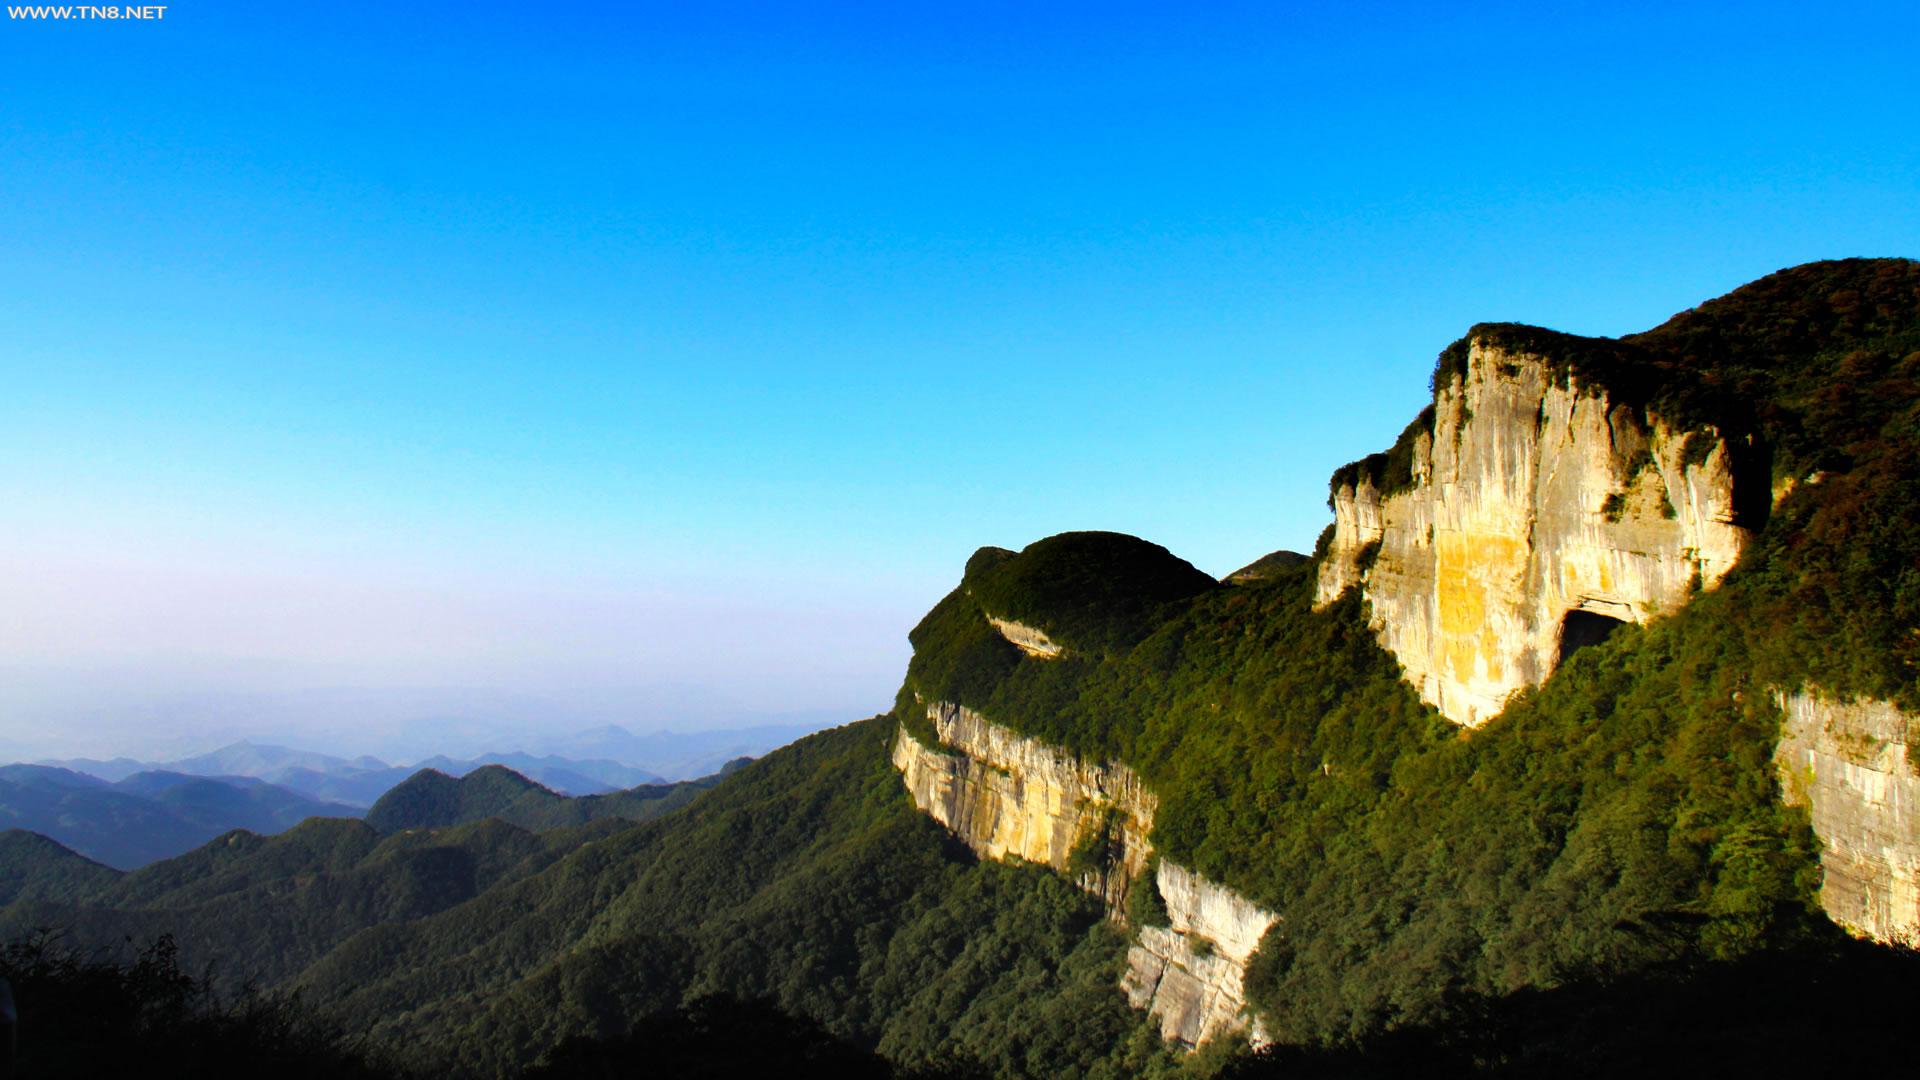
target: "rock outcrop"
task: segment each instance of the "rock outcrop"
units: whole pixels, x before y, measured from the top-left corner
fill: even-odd
[[[1808,807],[1814,831],[1822,843],[1823,884],[1819,899],[1828,916],[1845,928],[1880,941],[1920,945],[1920,774],[1908,749],[1920,732],[1920,717],[1909,716],[1890,703],[1870,700],[1842,702],[1817,693],[1802,692],[1778,697],[1785,716],[1776,755],[1784,797],[1789,804]]]
[[[1248,1015],[1243,984],[1248,963],[1277,916],[1224,887],[1168,860],[1158,862],[1154,880],[1168,913],[1169,925],[1139,927],[1139,942],[1128,950],[1128,968],[1121,983],[1132,1004],[1158,1018],[1163,1037],[1192,1047],[1224,1031],[1247,1027],[1252,1042],[1265,1042],[1256,1020]]]
[[[1352,587],[1363,588],[1378,641],[1397,658],[1422,698],[1459,724],[1476,726],[1500,711],[1513,691],[1542,681],[1570,649],[1597,639],[1619,622],[1640,622],[1678,607],[1694,590],[1713,586],[1733,566],[1750,534],[1735,522],[1731,451],[1712,429],[1688,432],[1622,405],[1546,360],[1476,337],[1469,342],[1464,372],[1438,388],[1430,424],[1402,448],[1404,475],[1376,477],[1361,469],[1332,492],[1335,527],[1319,576],[1317,599],[1324,606]]]
[[[1041,659],[1052,659],[1062,654],[1064,648],[1053,641],[1041,630],[1018,622],[989,615],[987,620],[1005,639],[1030,656]]]
[[[1162,859],[1152,882],[1141,882],[1152,852],[1148,838],[1159,801],[1130,769],[1116,764],[1093,763],[996,725],[963,706],[934,702],[927,711],[942,746],[927,746],[902,726],[893,745],[893,761],[917,806],[985,858],[1016,858],[1051,866],[1106,902],[1110,918],[1122,920],[1132,888],[1157,888],[1168,915],[1168,927],[1139,927],[1139,941],[1130,948],[1123,986],[1133,1004],[1157,1018],[1165,1038],[1190,1046],[1251,1024],[1243,996],[1246,965],[1276,916],[1202,876]]]
[[[1072,876],[1080,886],[1101,897],[1115,914],[1124,910],[1129,888],[1146,868],[1150,847],[1147,840],[1158,801],[1125,766],[1081,762],[1075,755],[1019,735],[955,704],[929,704],[927,714],[946,749],[925,746],[903,728],[896,738],[892,758],[917,806],[986,858],[1018,857]]]

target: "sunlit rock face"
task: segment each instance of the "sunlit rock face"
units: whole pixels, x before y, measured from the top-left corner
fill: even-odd
[[[1680,606],[1695,589],[1711,587],[1735,564],[1750,533],[1735,522],[1730,450],[1713,430],[1690,434],[1618,404],[1567,375],[1556,381],[1546,360],[1474,339],[1464,373],[1436,393],[1433,427],[1413,441],[1409,484],[1384,494],[1365,476],[1334,491],[1335,530],[1320,571],[1317,599],[1324,606],[1353,586],[1365,590],[1377,639],[1397,658],[1421,697],[1457,723],[1474,727],[1501,711],[1512,692],[1545,679],[1564,654],[1620,622],[1641,622]]]
[[[1007,640],[1028,655],[1040,659],[1050,659],[1060,656],[1064,650],[1062,646],[1054,642],[1041,630],[1016,621],[988,616],[989,623]]]
[[[1169,927],[1140,927],[1138,942],[1130,948],[1122,986],[1134,1007],[1147,1009],[1159,1022],[1163,1037],[1192,1047],[1229,1030],[1248,1029],[1251,1041],[1263,1041],[1245,1003],[1244,981],[1248,963],[1277,917],[1236,893],[1174,863],[1162,860],[1156,868],[1155,881],[1169,916]]]
[[[1167,1039],[1192,1047],[1233,1030],[1257,1031],[1244,1003],[1245,966],[1276,917],[1226,888],[1163,859],[1152,881],[1142,880],[1152,852],[1148,839],[1159,802],[1131,770],[1119,765],[1085,762],[1068,752],[995,725],[968,708],[935,702],[927,710],[942,745],[926,746],[903,727],[896,736],[892,759],[916,805],[985,858],[1018,858],[1051,866],[1106,902],[1110,919],[1122,920],[1131,888],[1157,888],[1171,925],[1139,928],[1139,941],[1130,948],[1123,988],[1135,1006],[1150,1011]]]
[[[1084,762],[1074,755],[993,724],[963,706],[936,702],[927,710],[944,747],[926,747],[902,729],[896,739],[892,758],[918,808],[944,825],[983,858],[1019,857],[1074,876],[1077,883],[1107,902],[1111,912],[1123,912],[1128,890],[1145,869],[1150,849],[1147,840],[1158,801],[1125,766]]]
[[[1807,807],[1814,831],[1822,842],[1823,883],[1819,900],[1830,918],[1845,928],[1880,941],[1920,945],[1920,778],[1908,749],[1920,731],[1920,718],[1906,714],[1890,703],[1870,700],[1844,702],[1814,692],[1779,696],[1785,716],[1776,755],[1784,797],[1789,804]]]

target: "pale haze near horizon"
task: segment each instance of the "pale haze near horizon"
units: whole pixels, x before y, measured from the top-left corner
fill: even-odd
[[[955,582],[970,551],[1088,527],[1141,534],[1219,576],[1276,548],[1309,549],[1325,522],[1325,477],[1340,463],[1387,446],[1423,403],[1433,355],[1475,322],[1513,319],[1585,334],[1626,334],[1775,269],[1823,257],[1920,254],[1920,150],[1911,4],[1585,5],[1490,4],[1447,15],[1424,5],[1224,5],[1190,13],[1128,4],[794,11],[580,4],[563,19],[523,6],[464,4],[457,24],[382,4],[295,8],[206,2],[151,25],[0,25],[0,147],[7,161],[0,269],[0,756],[161,756],[245,737],[349,755],[503,752],[601,723],[646,730],[848,721],[889,708],[909,653],[905,632]]]

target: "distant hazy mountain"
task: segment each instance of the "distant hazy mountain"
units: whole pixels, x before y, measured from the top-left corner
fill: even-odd
[[[43,760],[37,764],[41,766],[62,769],[86,775],[110,782],[121,780],[136,773],[157,768],[155,764],[125,757],[108,760],[81,758],[54,760]]]
[[[633,764],[673,781],[712,775],[728,762],[741,757],[758,757],[819,729],[820,723],[785,723],[715,731],[633,733],[615,724],[544,740],[540,745],[548,753],[574,760],[603,759]]]
[[[279,746],[241,741],[215,751],[163,763],[144,763],[121,757],[108,761],[84,758],[42,763],[116,782],[141,771],[219,778],[247,778],[272,784],[315,801],[337,803],[362,810],[414,771],[365,756],[349,759]]]
[[[271,775],[271,782],[312,798],[343,803],[362,808],[370,806],[389,790],[416,770],[402,766],[385,766],[376,769],[327,772],[310,768],[296,766],[278,770]]]
[[[633,733],[615,724],[535,741],[535,751],[489,752],[465,759],[440,754],[403,767],[369,756],[348,758],[243,740],[211,752],[165,762],[143,762],[129,758],[52,760],[39,764],[113,782],[141,772],[164,772],[218,778],[251,777],[316,800],[366,808],[420,769],[433,769],[458,778],[486,765],[504,765],[558,793],[570,795],[604,794],[646,785],[701,778],[715,774],[729,761],[760,756],[817,729],[817,723],[797,722],[712,731]]]
[[[137,773],[113,783],[68,769],[34,765],[0,766],[0,827],[23,829],[51,838],[82,856],[118,868],[132,868],[185,852],[237,827],[264,834],[277,833],[313,816],[356,817],[360,808],[313,799],[251,777],[206,777],[155,771]]]
[[[546,830],[611,818],[639,821],[649,819],[678,808],[745,763],[744,759],[729,763],[721,772],[697,780],[636,786],[628,790],[568,798],[500,764],[485,765],[457,778],[437,770],[423,769],[385,795],[366,815],[367,822],[383,832],[461,825],[493,817],[527,829]]]
[[[641,785],[666,783],[657,773],[609,759],[576,760],[555,755],[537,756],[522,752],[485,754],[467,761],[459,761],[442,755],[419,761],[412,770],[431,769],[455,776],[464,776],[486,765],[502,765],[561,794],[588,795],[623,790]]]
[[[389,768],[388,763],[369,756],[347,759],[314,752],[242,741],[209,753],[174,761],[165,766],[170,770],[197,775],[249,776],[269,780],[276,774],[295,769],[301,769],[330,774],[365,772]]]

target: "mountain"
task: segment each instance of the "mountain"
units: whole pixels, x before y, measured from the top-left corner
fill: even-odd
[[[19,829],[9,829],[0,833],[0,905],[23,901],[72,901],[97,894],[119,877],[116,871],[81,855],[45,836]]]
[[[890,724],[876,719],[810,737],[735,771],[680,811],[641,824],[609,819],[533,835],[497,820],[382,835],[364,822],[316,820],[272,839],[238,834],[127,876],[82,904],[18,903],[0,912],[0,934],[59,924],[80,942],[107,945],[173,930],[188,971],[218,958],[220,969],[297,990],[327,1018],[406,1050],[427,1072],[490,1075],[531,1061],[563,1034],[621,1035],[631,1017],[676,1007],[697,984],[825,1020],[828,1030],[872,1046],[883,1030],[892,1053],[929,1061],[956,1054],[1058,1065],[1068,1074],[1148,1029],[1112,991],[1124,945],[1103,926],[1099,905],[1044,869],[972,861],[914,809],[889,764]],[[853,982],[834,975],[851,962],[870,976]],[[1173,1060],[1143,1041],[1140,1060]],[[955,995],[971,1009],[954,1024]]]
[[[361,772],[381,770],[390,767],[378,759],[365,756],[350,760],[314,752],[242,741],[212,752],[182,759],[169,763],[172,770],[197,775],[225,775],[248,776],[267,779],[288,769],[302,769],[325,773]]]
[[[393,766],[363,770],[352,768],[332,772],[320,771],[303,766],[293,765],[271,771],[271,782],[311,798],[340,803],[362,808],[370,806],[382,795],[412,774],[413,770],[407,767]]]
[[[640,767],[666,780],[692,779],[717,773],[727,762],[744,757],[757,757],[828,725],[810,720],[806,722],[758,725],[750,727],[686,732],[662,731],[637,734],[614,724],[544,741],[547,753],[570,759],[578,772],[581,764],[604,759]]]
[[[458,777],[426,768],[386,793],[367,813],[366,821],[383,832],[438,828],[495,818],[538,832],[608,818],[643,821],[679,808],[720,780],[722,774],[674,784],[640,785],[625,791],[570,797],[560,794],[502,765],[484,765]]]
[[[1822,932],[1823,917],[1886,940],[1914,936],[1911,861],[1920,851],[1907,794],[1920,793],[1904,741],[1916,695],[1913,626],[1920,621],[1920,492],[1908,463],[1920,444],[1920,267],[1905,261],[1850,261],[1789,270],[1621,342],[1505,325],[1479,326],[1439,357],[1433,401],[1392,449],[1336,471],[1330,490],[1334,519],[1313,562],[1256,586],[1202,593],[1184,611],[1138,624],[1136,647],[1071,655],[1084,611],[1032,600],[1026,624],[1067,644],[1062,658],[1042,658],[996,624],[992,596],[1027,561],[1101,563],[1113,540],[1060,538],[979,563],[915,631],[896,758],[918,802],[982,855],[1043,861],[1148,914],[1129,957],[1128,993],[1186,1043],[1259,1022],[1263,1034],[1305,1043],[1442,1015],[1451,993],[1504,993],[1597,965],[1629,970],[1675,951],[1725,959]]]
[[[1308,561],[1310,557],[1290,550],[1280,550],[1271,553],[1223,577],[1221,582],[1233,585],[1253,583],[1278,576],[1285,571]]]
[[[93,776],[60,767],[19,763],[0,766],[0,779],[20,786],[46,790],[109,790],[113,786],[109,782]]]
[[[0,823],[47,836],[87,858],[120,868],[132,868],[185,852],[231,829],[243,828],[265,833],[279,832],[313,816],[356,816],[357,808],[319,801],[246,777],[216,779],[161,772],[140,772],[114,783],[64,769],[30,765],[0,766]]]
[[[389,788],[411,775],[412,770],[391,766],[375,758],[365,756],[349,759],[272,745],[241,741],[211,752],[162,763],[145,763],[122,757],[108,761],[81,759],[44,762],[40,764],[118,782],[141,772],[179,774],[230,780],[243,778],[263,781],[321,802],[343,803],[355,807],[367,807]]]
[[[61,769],[86,775],[109,782],[118,781],[136,773],[153,769],[153,764],[124,757],[107,760],[84,758],[40,761],[38,766]]]
[[[1908,1066],[1898,1026],[1920,982],[1912,952],[1875,945],[1920,939],[1920,772],[1910,747],[1920,709],[1920,263],[1850,259],[1785,270],[1625,339],[1580,338],[1512,324],[1479,325],[1438,356],[1430,404],[1392,447],[1334,472],[1331,523],[1310,558],[1268,560],[1234,584],[1215,582],[1160,546],[1115,533],[1079,532],[979,551],[909,636],[914,651],[892,712],[807,737],[737,770],[671,815],[528,833],[501,822],[429,826],[539,794],[524,778],[428,779],[394,809],[422,826],[385,836],[362,822],[311,823],[269,842],[240,833],[76,899],[22,899],[0,911],[0,931],[61,924],[86,943],[177,930],[184,960],[237,964],[436,1074],[510,1076],[583,1039],[615,1042],[712,994],[761,1000],[904,1067],[953,1067],[993,1076],[1361,1075],[1368,1071],[1614,1076],[1686,1068],[1891,1072]]]
[[[504,766],[560,793],[572,795],[600,794],[647,784],[665,783],[660,776],[652,772],[605,759],[577,761],[553,755],[538,756],[518,752],[514,753],[491,753],[466,761],[458,761],[441,755],[414,764],[414,770],[430,769],[460,777],[486,765]]]
[[[390,765],[369,755],[350,759],[273,745],[241,741],[208,753],[154,765],[129,759],[48,761],[40,764],[117,782],[138,772],[167,772],[220,778],[253,777],[317,800],[366,807],[421,769],[433,769],[459,777],[491,763],[506,766],[561,793],[573,795],[601,794],[670,781],[664,777],[696,779],[716,773],[730,760],[758,755],[818,726],[773,725],[752,728],[679,734],[667,732],[637,736],[613,726],[583,732],[562,741],[599,752],[578,757],[520,752],[488,753],[464,760],[443,756],[429,757],[410,767]],[[657,766],[634,765],[630,761],[659,762]]]

